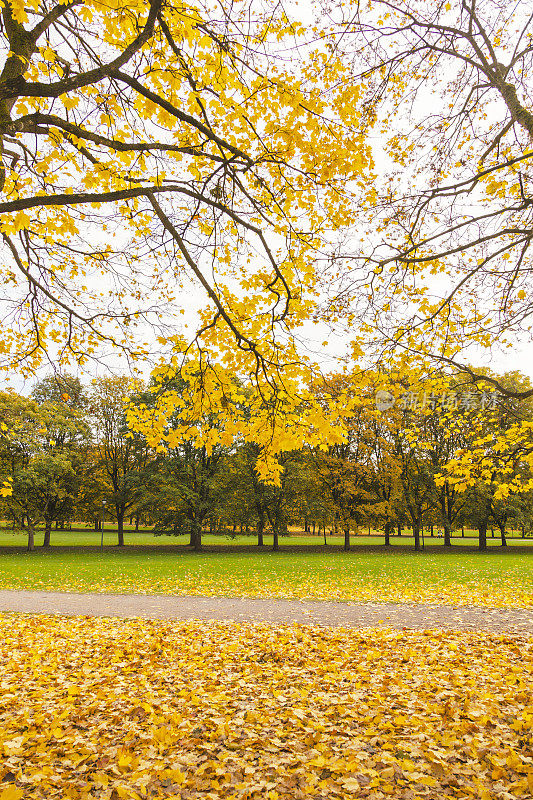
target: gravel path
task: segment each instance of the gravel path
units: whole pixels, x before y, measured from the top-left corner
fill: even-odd
[[[32,591],[0,591],[0,611],[32,613],[122,617],[137,617],[153,619],[184,620],[190,619],[247,621],[277,624],[297,623],[336,626],[361,627],[382,625],[388,627],[422,629],[438,627],[468,630],[505,631],[533,635],[533,609],[499,609],[470,606],[440,606],[405,603],[360,603],[241,598],[158,595],[69,593]]]

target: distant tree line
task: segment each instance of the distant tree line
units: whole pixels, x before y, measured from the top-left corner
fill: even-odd
[[[202,534],[249,534],[263,547],[266,533],[273,537],[273,548],[277,550],[290,525],[300,524],[306,532],[327,539],[328,532],[343,535],[345,549],[350,549],[353,535],[368,527],[383,532],[384,544],[390,545],[392,535],[413,534],[417,551],[423,546],[424,529],[444,537],[444,545],[451,545],[452,534],[464,535],[465,529],[477,529],[481,551],[487,548],[487,530],[494,529],[504,547],[509,529],[519,530],[523,536],[533,535],[533,492],[524,490],[502,498],[499,492],[500,480],[498,460],[489,461],[479,480],[462,483],[447,477],[446,465],[469,447],[474,436],[477,443],[485,425],[504,429],[522,415],[533,415],[529,404],[500,396],[487,417],[474,403],[457,402],[445,411],[435,399],[405,400],[412,391],[383,411],[370,401],[350,416],[346,441],[323,450],[306,447],[280,455],[282,470],[279,486],[262,483],[254,469],[260,446],[237,441],[198,448],[184,440],[173,446],[150,447],[145,439],[128,427],[124,410],[125,401],[150,403],[150,391],[125,376],[100,377],[86,387],[75,377],[51,375],[37,384],[28,398],[9,390],[0,393],[0,478],[11,478],[13,494],[1,500],[0,515],[28,533],[28,549],[34,549],[35,527],[44,527],[44,548],[50,545],[54,527],[60,529],[80,520],[100,529],[104,502],[106,516],[116,522],[119,547],[125,544],[124,522],[151,527],[155,535],[183,536],[196,551],[202,548]],[[523,387],[528,380],[514,372],[501,379]],[[514,464],[505,463],[506,482]]]

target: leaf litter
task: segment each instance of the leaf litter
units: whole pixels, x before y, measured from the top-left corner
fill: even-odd
[[[0,800],[33,800],[38,798],[212,800],[371,798],[474,798],[481,800],[533,798],[533,641],[531,637],[432,630],[353,629],[195,621],[167,623],[146,620],[1,614],[0,619]]]

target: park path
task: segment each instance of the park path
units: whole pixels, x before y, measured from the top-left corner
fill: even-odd
[[[241,622],[265,622],[273,624],[288,624],[292,623],[355,627],[377,626],[414,629],[443,628],[475,631],[508,632],[533,635],[533,609],[500,609],[471,606],[432,605],[408,603],[362,603],[223,597],[52,592],[40,591],[16,591],[0,590],[0,612],[14,612],[47,614],[80,615],[177,620],[223,620]]]

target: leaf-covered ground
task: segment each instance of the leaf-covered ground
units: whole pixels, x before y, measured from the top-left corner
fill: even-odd
[[[223,799],[374,798],[530,798],[533,794],[533,640],[513,636],[380,630],[364,630],[213,623],[165,624],[147,621],[5,615],[0,617],[0,800],[47,798],[122,798]]]
[[[533,552],[492,552],[485,554],[464,552],[416,554],[408,551],[343,553],[338,551],[328,553],[290,552],[203,553],[161,552],[151,548],[125,550],[52,550],[48,552],[40,551],[30,554],[22,552],[0,554],[0,589],[31,589],[79,592],[101,592],[281,598],[374,602],[404,602],[520,608],[533,608]]]

